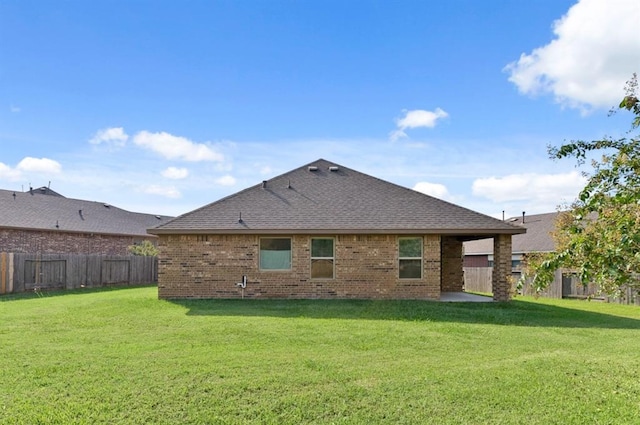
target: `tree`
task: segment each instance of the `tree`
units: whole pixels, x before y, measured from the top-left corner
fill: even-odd
[[[131,254],[141,256],[157,256],[159,252],[157,247],[153,243],[148,240],[144,240],[139,244],[129,245],[128,250]]]
[[[625,87],[626,94],[619,105],[619,109],[632,112],[635,117],[625,138],[615,139],[607,137],[600,140],[588,141],[572,141],[559,147],[549,147],[550,158],[559,159],[574,157],[581,166],[593,155],[600,153],[602,158],[590,160],[594,172],[585,175],[588,179],[577,200],[565,211],[560,214],[554,234],[556,252],[529,258],[526,267],[526,274],[532,277],[532,284],[537,292],[544,290],[553,279],[554,272],[559,268],[569,268],[577,274],[583,284],[596,283],[602,293],[611,296],[619,296],[626,287],[640,289],[638,274],[640,270],[640,140],[636,131],[640,125],[640,102],[638,98],[638,85],[637,76],[635,72]]]

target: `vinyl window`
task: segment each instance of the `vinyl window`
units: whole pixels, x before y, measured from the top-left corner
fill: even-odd
[[[311,238],[311,278],[323,279],[334,279],[334,265],[335,261],[334,250],[334,238]]]
[[[421,279],[422,275],[423,241],[421,237],[403,237],[398,239],[399,259],[399,279]]]
[[[261,270],[291,270],[291,238],[260,238],[260,253],[259,257],[260,267]]]

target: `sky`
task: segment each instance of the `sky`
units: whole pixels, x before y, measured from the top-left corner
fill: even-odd
[[[549,212],[576,199],[590,167],[577,168],[574,160],[550,160],[546,147],[573,141],[625,136],[632,118],[628,112],[608,113],[624,96],[624,85],[640,67],[640,3],[636,0],[452,0],[448,1],[304,0],[165,1],[161,0],[0,0],[0,189],[22,191],[45,185],[67,197],[108,203],[132,211],[176,216],[321,158],[498,218]]]

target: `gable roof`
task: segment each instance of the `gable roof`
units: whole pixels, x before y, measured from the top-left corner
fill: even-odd
[[[38,194],[45,195],[53,196],[64,197],[64,196],[54,191],[48,187],[47,186],[43,186],[38,188],[34,188],[30,187],[29,192],[30,194],[34,195]]]
[[[527,229],[525,234],[514,235],[512,239],[512,253],[517,254],[532,252],[551,252],[555,250],[555,244],[551,234],[555,227],[555,221],[558,216],[558,212],[549,213],[525,216],[523,225],[523,217],[517,217],[511,218],[506,221],[513,224]],[[485,239],[466,242],[464,245],[464,251],[465,255],[485,255],[493,253],[493,243],[492,239]]]
[[[5,228],[28,230],[40,230],[132,236],[148,237],[146,228],[168,221],[171,217],[130,212],[104,203],[67,198],[58,194],[48,193],[44,196],[35,189],[30,192],[18,192],[0,189],[0,229]]]
[[[311,163],[180,216],[148,231],[153,234],[216,233],[250,233],[269,234],[310,233],[314,234],[379,233],[415,234],[420,233],[465,235],[471,239],[490,234],[510,234],[523,233],[525,229],[386,181],[373,177],[325,160],[320,159]]]

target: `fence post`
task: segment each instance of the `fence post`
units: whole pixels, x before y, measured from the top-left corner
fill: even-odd
[[[6,292],[7,266],[7,256],[5,252],[1,252],[3,253],[0,253],[0,294],[5,294]]]

